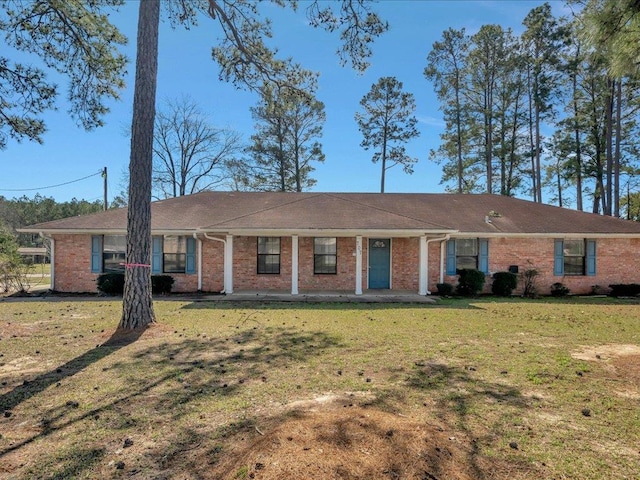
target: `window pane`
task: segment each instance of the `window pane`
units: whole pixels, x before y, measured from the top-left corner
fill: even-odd
[[[167,253],[174,254],[186,254],[186,237],[182,236],[164,236],[163,241],[163,251],[166,255]]]
[[[469,269],[477,269],[478,266],[477,261],[477,257],[473,256],[458,256],[456,259],[456,270]]]
[[[564,258],[564,275],[584,275],[585,271],[584,264],[584,257],[576,256],[569,256]]]
[[[280,253],[280,237],[258,237],[258,254],[276,254],[276,255]]]
[[[165,253],[163,256],[163,271],[166,273],[184,273],[186,268],[186,254],[180,253]]]
[[[314,250],[315,254],[336,254],[337,249],[337,245],[336,238],[324,238],[318,237],[320,238],[314,238]]]
[[[471,239],[456,239],[456,255],[461,256],[477,256],[478,254],[477,239],[473,238]]]
[[[103,273],[122,272],[125,268],[124,264],[126,260],[126,237],[123,235],[105,235],[103,238]]]
[[[124,271],[125,267],[124,265],[125,261],[125,253],[124,252],[120,253],[103,253],[103,272],[105,273],[120,272]]]
[[[113,252],[122,253],[126,253],[126,237],[123,235],[105,235],[103,238],[103,251],[106,253],[115,253]]]
[[[319,274],[335,274],[337,270],[336,269],[336,255],[314,255],[314,273]]]
[[[566,256],[579,256],[584,257],[584,240],[564,240],[563,244],[564,254]]]
[[[258,274],[280,274],[280,255],[258,255]]]

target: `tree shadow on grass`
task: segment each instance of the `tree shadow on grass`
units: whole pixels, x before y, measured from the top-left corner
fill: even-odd
[[[489,382],[482,379],[480,375],[476,375],[473,368],[453,366],[438,362],[424,362],[415,365],[406,382],[409,387],[427,393],[436,400],[436,407],[439,418],[446,425],[454,431],[462,431],[467,438],[471,440],[471,449],[468,453],[467,460],[474,478],[480,479],[491,478],[492,474],[486,472],[486,468],[479,463],[480,453],[480,441],[493,442],[493,438],[481,439],[471,424],[470,419],[476,403],[489,403],[495,406],[495,410],[514,408],[519,410],[532,408],[532,400],[522,395],[519,389],[508,385]]]
[[[119,437],[127,432],[135,431],[139,423],[153,423],[156,414],[164,421],[178,421],[189,413],[192,406],[213,396],[221,399],[232,398],[253,382],[266,382],[271,368],[283,369],[293,362],[305,361],[326,349],[338,347],[340,343],[337,339],[323,332],[300,332],[283,328],[247,329],[227,338],[187,338],[155,344],[124,356],[117,356],[104,374],[120,380],[117,391],[102,395],[97,393],[81,407],[60,400],[36,413],[40,418],[39,429],[0,451],[0,458],[59,432],[67,432],[74,437],[72,427],[100,431],[98,442],[108,441],[103,435]],[[138,336],[114,337],[102,346],[91,350],[64,365],[55,371],[43,375],[3,396],[3,404],[16,406],[25,400],[41,393],[49,386],[116,352],[136,340]],[[78,475],[84,470],[88,470],[105,455],[92,454],[92,461],[85,465],[66,462],[60,467],[59,453],[51,452],[43,455],[36,463],[48,466],[47,478],[62,478],[72,470]],[[161,469],[184,449],[193,448],[193,443],[200,438],[200,432],[183,427],[171,443],[170,448],[156,459]],[[32,473],[37,476],[39,472],[37,465]]]
[[[116,330],[107,341],[86,352],[51,371],[42,374],[30,380],[25,380],[22,385],[17,386],[11,391],[0,396],[0,410],[9,411],[34,396],[42,392],[50,386],[56,384],[66,378],[71,377],[91,365],[114,353],[139,339],[146,329],[139,329],[131,331]]]

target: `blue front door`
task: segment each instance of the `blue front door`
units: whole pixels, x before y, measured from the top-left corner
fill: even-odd
[[[390,289],[390,239],[369,239],[369,289]]]

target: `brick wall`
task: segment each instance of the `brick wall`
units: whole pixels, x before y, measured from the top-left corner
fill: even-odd
[[[640,251],[640,239],[611,238],[607,239],[596,239],[596,276],[554,276],[554,238],[537,239],[517,238],[490,238],[489,243],[489,272],[507,271],[510,265],[517,265],[520,272],[533,268],[539,272],[536,282],[538,292],[543,295],[549,294],[552,283],[560,282],[567,286],[574,294],[590,294],[595,286],[601,291],[606,291],[609,285],[615,283],[640,283],[640,261],[638,255]],[[430,288],[436,291],[438,264],[434,265],[435,259],[430,258]],[[455,285],[458,277],[445,275],[445,281]],[[488,276],[485,286],[485,292],[491,292],[491,280]],[[520,293],[523,287],[521,278],[516,293]],[[438,262],[440,253],[438,246],[437,250]],[[430,249],[430,256],[436,248]]]
[[[54,235],[55,244],[54,259],[54,268],[55,276],[53,290],[63,292],[96,292],[96,281],[98,274],[91,273],[91,235]]]
[[[540,294],[548,294],[552,283],[562,282],[574,293],[590,293],[595,285],[605,289],[612,283],[640,283],[640,239],[597,239],[597,276],[553,276],[554,239],[490,238],[489,243],[489,267],[491,272],[504,271],[511,265],[517,265],[520,271],[534,267],[540,274],[536,281]],[[55,290],[63,292],[95,292],[97,274],[91,273],[91,235],[55,235]],[[234,237],[234,290],[291,290],[291,237],[281,237],[281,274],[257,274],[257,237]],[[314,275],[313,270],[313,238],[301,237],[299,241],[299,290],[332,290],[355,291],[355,237],[337,238],[337,275]],[[392,289],[397,290],[418,291],[419,238],[397,238],[392,240],[391,254],[392,262]],[[217,292],[223,289],[223,243],[206,239],[202,239],[202,291]],[[445,247],[441,241],[429,243],[428,289],[436,293],[440,277],[440,249]],[[197,274],[175,274],[174,292],[193,292],[197,290]],[[362,267],[363,289],[367,289],[367,239],[363,237]],[[455,285],[458,277],[445,275],[443,280]],[[487,278],[485,292],[490,292],[491,280]],[[523,284],[519,281],[519,292]]]

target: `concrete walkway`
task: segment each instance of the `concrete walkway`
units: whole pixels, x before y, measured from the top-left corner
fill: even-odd
[[[412,292],[405,291],[375,290],[368,290],[359,295],[353,293],[332,291],[328,292],[302,292],[296,295],[286,292],[240,291],[227,295],[210,295],[202,294],[188,298],[198,301],[220,301],[241,302],[245,301],[270,302],[326,303],[330,302],[337,303],[422,303],[431,304],[436,303],[437,298],[432,296],[425,296]]]
[[[283,291],[270,292],[260,291],[239,291],[232,294],[211,294],[205,293],[158,295],[153,297],[155,301],[230,302],[261,302],[320,303],[379,303],[432,304],[436,303],[438,297],[432,296],[424,296],[408,291],[373,290],[366,291],[361,295],[340,291],[303,292],[296,295]],[[44,290],[32,290],[26,295],[6,295],[0,296],[0,302],[11,301],[76,301],[121,300],[122,296],[107,296],[92,294],[74,294],[54,293]]]

